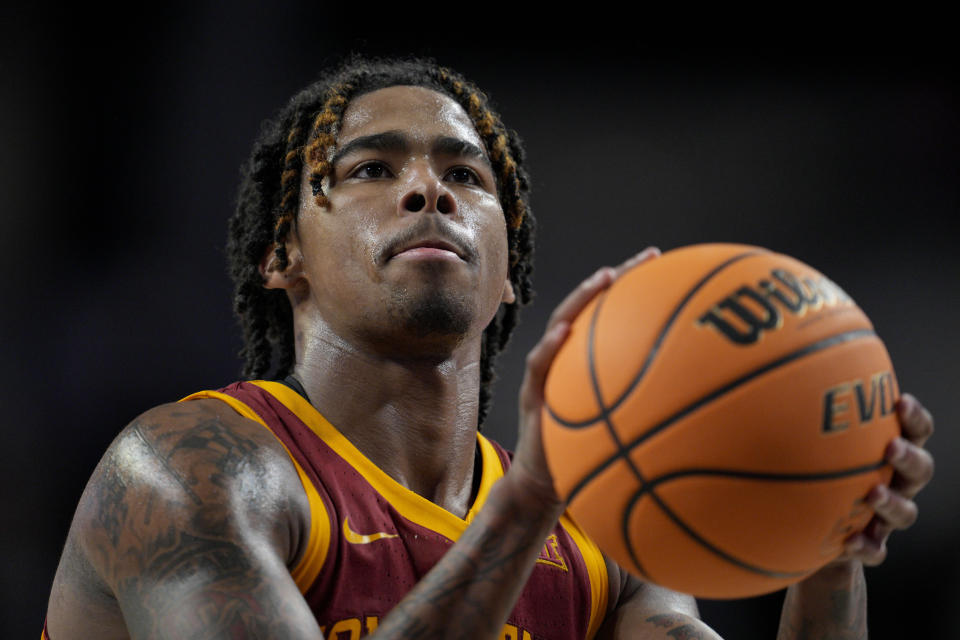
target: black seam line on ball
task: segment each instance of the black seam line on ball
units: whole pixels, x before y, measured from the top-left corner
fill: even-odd
[[[811,344],[754,370],[727,384],[707,394],[648,430],[624,446],[628,453],[652,436],[710,402],[757,377],[771,370],[793,361],[841,343],[877,336],[872,329],[859,329],[838,334]],[[618,451],[596,467],[575,486],[568,496],[570,501],[591,481],[623,455]]]
[[[887,461],[881,461],[844,469],[822,472],[789,473],[767,472],[757,472],[733,469],[713,468],[695,468],[667,473],[647,481],[640,491],[648,491],[668,482],[693,476],[703,476],[718,477],[739,480],[751,480],[775,482],[815,482],[826,481],[854,476],[878,470],[888,465]]]
[[[709,542],[677,516],[652,490],[649,495],[666,515],[686,534],[707,550],[732,564],[750,572],[778,579],[790,579],[799,577],[809,574],[810,570],[795,572],[777,571],[753,565],[723,550]],[[628,551],[632,559],[636,557],[632,542],[629,537],[629,519],[636,504],[646,492],[646,488],[641,488],[633,496],[624,512],[622,524],[624,536]],[[656,582],[656,577],[645,574],[651,581]]]
[[[667,321],[661,329],[640,370],[625,390],[613,403],[610,407],[605,407],[601,397],[597,397],[600,408],[600,413],[594,417],[581,421],[569,421],[559,417],[546,402],[545,406],[550,416],[558,423],[569,428],[581,428],[590,426],[601,420],[605,420],[607,414],[616,410],[619,406],[632,392],[644,376],[658,353],[660,348],[676,319],[692,298],[707,282],[728,266],[742,259],[757,255],[768,255],[767,251],[749,251],[732,257],[716,267],[695,284],[673,311]],[[592,351],[592,320],[591,325],[591,339],[590,347]]]
[[[625,460],[635,476],[640,486],[644,486],[645,480],[640,470],[630,458],[620,439],[612,422],[609,411],[605,408],[595,366],[594,351],[594,342],[596,322],[609,290],[608,288],[600,295],[591,317],[587,339],[587,354],[588,370],[592,388],[597,405],[601,408],[601,413],[608,432],[618,453],[617,456]],[[630,554],[636,568],[642,575],[646,572],[635,555]],[[629,540],[625,538],[626,546],[630,548]]]
[[[598,301],[591,318],[587,341],[587,361],[591,384],[600,413],[616,449],[616,457],[624,459],[641,487],[645,485],[645,480],[641,471],[630,457],[629,452],[623,445],[613,424],[611,414],[632,391],[643,377],[659,351],[661,345],[681,312],[699,289],[718,273],[729,265],[747,256],[763,253],[759,251],[750,251],[735,256],[725,261],[713,269],[694,286],[674,309],[667,321],[661,329],[640,370],[627,388],[610,407],[606,407],[600,387],[595,364],[595,330],[600,311],[610,289],[604,291]],[[634,552],[628,536],[628,532],[624,528],[624,542],[628,549],[635,567],[641,574],[645,574],[645,569]],[[556,418],[548,404],[546,409]],[[656,495],[651,493],[654,499],[660,502]],[[573,494],[568,499],[572,499]]]
[[[646,482],[642,472],[630,456],[619,437],[613,423],[611,413],[628,396],[643,377],[657,354],[664,339],[682,310],[699,289],[716,274],[729,265],[749,255],[760,253],[755,251],[737,255],[722,263],[705,276],[690,290],[673,311],[657,337],[643,365],[632,382],[610,408],[605,405],[597,374],[595,360],[595,331],[600,312],[610,289],[605,290],[599,299],[591,317],[587,343],[588,370],[596,401],[609,434],[617,451],[617,456],[625,460],[640,486],[644,486]],[[631,551],[631,558],[636,568],[642,575],[645,571],[637,556],[633,553],[629,539],[625,537],[624,542]],[[651,493],[658,502],[658,498]]]

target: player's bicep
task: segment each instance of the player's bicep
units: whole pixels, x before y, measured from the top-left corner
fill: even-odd
[[[132,423],[111,447],[85,491],[74,527],[85,552],[118,601],[132,638],[253,637],[321,638],[320,630],[287,569],[290,558],[295,552],[289,514],[304,508],[295,492],[289,492],[289,465],[279,464],[271,434],[257,425],[250,428],[226,414],[192,402],[145,414]]]
[[[276,554],[258,553],[256,548],[245,541],[233,539],[229,536],[207,536],[173,532],[170,536],[146,557],[150,565],[141,574],[128,574],[117,586],[116,595],[132,638],[244,637],[320,638],[321,634],[311,613],[288,573]]]
[[[720,636],[700,619],[694,597],[666,589],[640,580],[619,569],[614,563],[608,560],[608,571],[612,577],[612,593],[618,593],[617,598],[597,635],[598,640],[675,640],[679,638],[690,640],[719,640]]]

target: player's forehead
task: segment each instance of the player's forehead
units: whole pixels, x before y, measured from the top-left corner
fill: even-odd
[[[402,132],[414,141],[426,144],[440,137],[455,137],[472,143],[483,149],[484,145],[468,115],[459,104],[447,95],[425,87],[401,85],[388,87],[369,92],[351,100],[343,116],[337,140],[337,146],[341,147],[355,138],[390,131]]]

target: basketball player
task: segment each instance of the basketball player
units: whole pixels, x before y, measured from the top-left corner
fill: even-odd
[[[491,110],[484,95],[458,75],[424,62],[352,62],[295,97],[258,142],[246,170],[229,243],[238,312],[245,328],[246,376],[261,379],[201,393],[145,412],[121,432],[96,469],[79,503],[51,592],[45,634],[54,640],[134,638],[356,638],[370,633],[379,637],[534,638],[717,638],[698,617],[694,599],[632,578],[603,556],[568,517],[553,490],[540,443],[539,420],[545,374],[577,313],[624,270],[657,254],[649,249],[619,267],[599,269],[554,311],[543,338],[529,355],[519,403],[520,440],[514,458],[477,432],[487,407],[493,361],[510,336],[519,306],[529,301],[533,222],[520,143]],[[932,431],[932,418],[912,397],[904,395],[899,407],[905,437],[891,443],[888,457],[896,472],[892,490],[877,486],[867,498],[878,514],[865,531],[851,538],[845,557],[788,590],[779,637],[866,637],[864,565],[882,562],[890,530],[910,526],[917,515],[913,497],[932,476],[932,460],[922,445]]]

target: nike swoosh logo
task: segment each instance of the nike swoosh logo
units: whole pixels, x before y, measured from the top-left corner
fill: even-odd
[[[352,544],[368,544],[380,539],[396,538],[400,537],[396,534],[392,534],[384,532],[378,532],[366,535],[357,533],[350,529],[348,522],[348,518],[345,517],[343,523],[343,534],[347,541]]]

